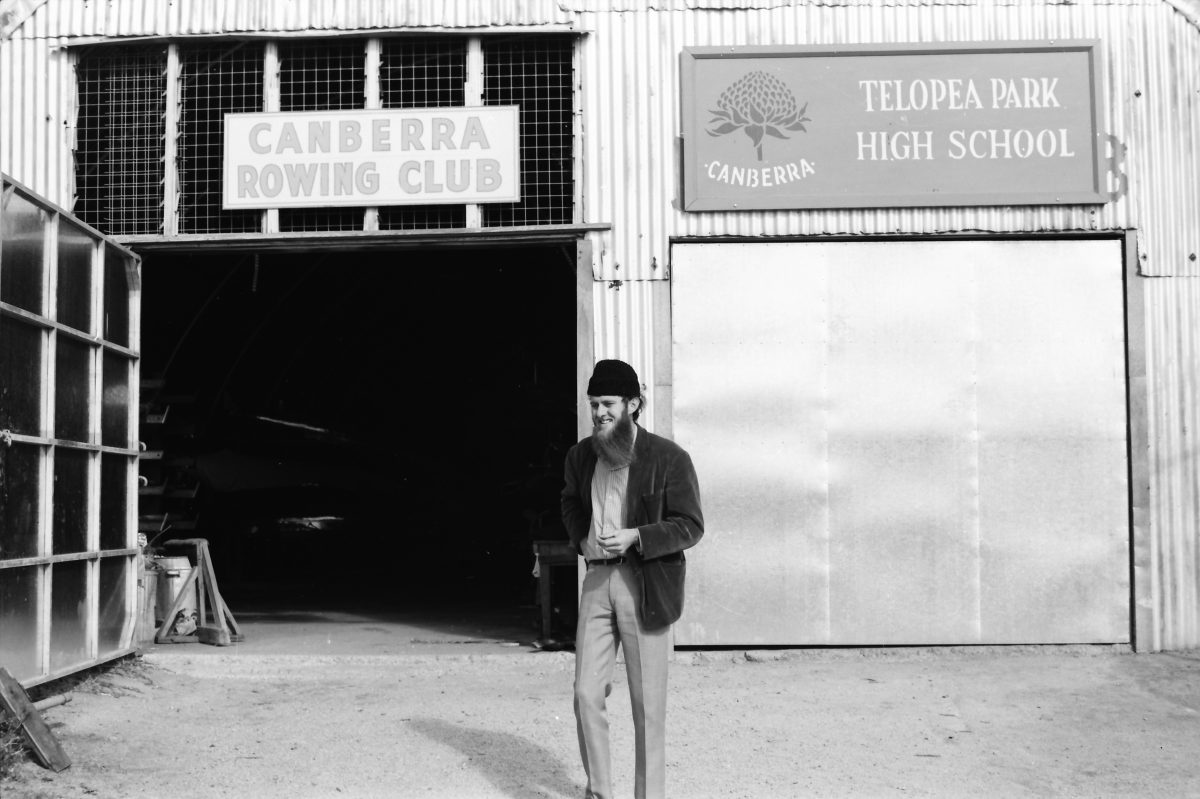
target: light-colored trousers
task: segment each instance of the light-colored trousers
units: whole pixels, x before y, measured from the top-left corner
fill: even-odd
[[[668,661],[671,649],[670,626],[651,631],[643,629],[637,610],[638,598],[634,573],[629,562],[613,566],[589,566],[582,586],[576,641],[575,710],[581,755],[588,781],[586,797],[590,799],[609,799],[613,796],[606,697],[610,694],[618,646],[623,647],[635,732],[635,799],[663,799],[665,792],[665,724]]]

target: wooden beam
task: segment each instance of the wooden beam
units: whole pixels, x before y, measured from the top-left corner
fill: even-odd
[[[166,236],[127,236],[118,238],[122,244],[141,255],[159,252],[217,251],[226,252],[244,250],[259,252],[282,251],[310,251],[324,249],[341,251],[374,248],[394,248],[442,246],[477,246],[530,245],[574,242],[591,232],[610,230],[609,224],[580,224],[485,228],[471,230],[463,229],[363,231],[278,233],[272,234],[248,233]]]
[[[39,762],[44,766],[59,773],[71,765],[71,761],[38,711],[30,701],[21,684],[4,668],[0,666],[0,703],[21,725],[24,734]]]

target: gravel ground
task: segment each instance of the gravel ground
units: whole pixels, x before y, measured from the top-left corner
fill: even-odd
[[[668,735],[668,789],[673,797],[1076,796],[1200,796],[1200,652],[1138,655],[1107,647],[1039,648],[680,652],[672,667]],[[468,655],[341,656],[194,654],[180,647],[149,654],[80,685],[71,702],[45,712],[74,765],[58,775],[26,762],[0,790],[4,798],[321,797],[581,797],[584,783],[571,708],[572,654],[556,652]],[[632,796],[632,731],[623,674],[611,697],[617,796]]]

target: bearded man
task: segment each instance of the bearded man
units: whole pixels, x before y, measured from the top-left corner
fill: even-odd
[[[685,551],[704,535],[697,478],[689,454],[671,441],[646,431],[636,422],[646,403],[634,368],[619,360],[598,361],[587,388],[593,434],[571,448],[567,453],[561,515],[572,542],[588,566],[581,593],[576,641],[575,710],[581,755],[588,782],[586,798],[609,799],[612,795],[607,705],[618,647],[623,647],[635,730],[635,796],[639,799],[659,799],[665,795],[665,721],[668,663],[672,646],[670,628],[683,612]]]

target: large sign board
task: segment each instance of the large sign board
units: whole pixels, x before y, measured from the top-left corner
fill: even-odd
[[[1030,204],[1104,203],[1106,199],[1096,41],[816,47],[685,47],[682,58],[684,208],[688,211]]]
[[[227,209],[450,204],[520,201],[518,106],[225,114],[223,207]]]

